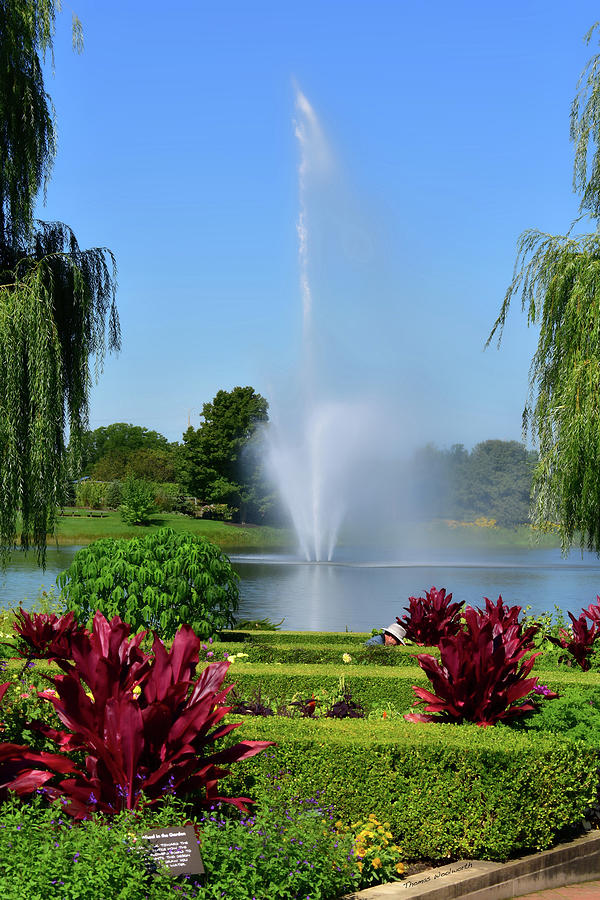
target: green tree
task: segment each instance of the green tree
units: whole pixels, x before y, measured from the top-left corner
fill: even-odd
[[[470,453],[460,443],[448,449],[441,449],[429,444],[415,452],[410,469],[410,480],[413,492],[413,505],[423,519],[442,518],[472,521],[479,516],[496,519],[499,525],[509,526],[527,522],[533,470],[537,457],[535,451],[528,451],[523,444],[515,441],[488,440],[477,444]]]
[[[107,456],[116,458],[120,454],[126,462],[130,455],[139,450],[156,450],[168,452],[171,448],[166,438],[161,434],[141,426],[119,422],[90,431],[86,431],[82,438],[82,469],[87,475],[91,472],[94,465]]]
[[[207,502],[222,503],[237,507],[244,522],[250,503],[257,503],[256,470],[258,461],[249,449],[257,434],[257,425],[268,421],[268,402],[250,386],[236,387],[231,391],[219,390],[212,402],[203,404],[202,415],[204,420],[199,429],[190,428],[183,434],[183,445],[179,454],[179,480],[186,491]]]
[[[530,368],[530,395],[524,411],[524,430],[529,429],[539,448],[539,458],[534,475],[534,522],[542,528],[549,522],[559,522],[564,552],[576,541],[600,554],[600,234],[598,223],[600,212],[600,56],[595,54],[582,74],[571,112],[571,138],[575,146],[573,189],[580,194],[580,218],[589,215],[594,231],[572,237],[573,224],[567,234],[556,236],[533,230],[525,231],[520,237],[515,273],[488,341],[497,335],[499,343],[511,300],[520,295],[522,309],[527,311],[528,323],[539,326],[538,345]],[[596,24],[585,37],[589,44],[597,28]]]
[[[119,480],[131,476],[160,483],[171,482],[175,481],[174,454],[171,450],[164,450],[140,448],[133,451],[115,449],[110,451],[99,459],[91,468],[91,474],[94,479],[101,481],[108,481]]]
[[[51,102],[45,90],[41,61],[52,51],[55,19],[60,4],[51,0],[0,0],[0,498],[0,551],[3,561],[15,542],[19,511],[21,515],[21,542],[24,547],[35,543],[43,561],[47,532],[52,531],[66,481],[65,427],[69,427],[74,458],[78,455],[82,432],[87,422],[91,355],[100,363],[106,347],[119,348],[120,336],[115,301],[115,271],[113,255],[106,249],[81,250],[70,228],[60,223],[38,223],[33,216],[35,203],[49,176],[56,145]],[[81,50],[81,28],[74,19],[73,36],[76,48]]]
[[[528,522],[533,469],[536,459],[536,454],[528,451],[523,444],[515,441],[487,440],[476,445],[470,455],[461,494],[461,498],[470,518],[484,516],[496,519],[499,525],[506,526]]]

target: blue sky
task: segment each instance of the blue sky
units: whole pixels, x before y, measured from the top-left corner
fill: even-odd
[[[365,386],[370,396],[381,396],[410,442],[473,443],[487,438],[520,439],[528,370],[536,336],[515,306],[500,351],[482,349],[511,277],[517,237],[527,226],[563,234],[578,211],[573,192],[569,113],[579,75],[594,48],[584,46],[583,37],[598,15],[597,4],[514,0],[468,2],[352,0],[157,3],[152,0],[76,0],[73,6],[84,26],[85,50],[80,57],[71,52],[69,12],[60,15],[55,42],[55,73],[46,82],[56,108],[59,150],[41,218],[62,220],[73,228],[82,246],[109,246],[117,256],[123,350],[109,359],[91,397],[91,427],[124,420],[157,430],[179,441],[189,419],[197,427],[201,406],[219,390],[249,383],[271,400],[298,359],[302,316],[296,226],[298,214],[298,149],[294,135],[294,78],[310,101],[332,146],[338,191],[313,197],[311,246],[313,288],[329,363],[348,393]]]

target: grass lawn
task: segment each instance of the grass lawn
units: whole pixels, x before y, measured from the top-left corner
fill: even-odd
[[[289,531],[272,527],[248,525],[235,525],[218,521],[195,519],[173,513],[161,513],[154,515],[149,526],[131,526],[123,522],[118,511],[92,511],[85,509],[65,508],[66,515],[59,516],[55,536],[49,536],[49,543],[56,540],[59,545],[86,544],[101,538],[122,538],[143,537],[159,528],[167,526],[178,532],[186,531],[204,536],[219,546],[227,550],[270,551],[290,549],[295,544]]]
[[[86,544],[103,537],[124,538],[143,536],[166,525],[177,531],[186,531],[203,535],[227,551],[246,551],[261,552],[293,550],[296,544],[294,536],[288,529],[265,526],[231,524],[219,521],[195,519],[174,513],[157,513],[148,526],[130,526],[123,522],[118,511],[94,511],[86,509],[65,508],[65,515],[59,517],[55,536],[48,539],[57,541],[59,545]],[[400,528],[386,535],[378,533],[374,539],[380,546],[427,547],[442,549],[515,549],[560,547],[560,540],[556,534],[541,534],[524,525],[513,528],[463,527],[452,527],[443,522],[418,523]],[[340,536],[339,545],[364,547],[370,545],[369,536],[347,527]]]

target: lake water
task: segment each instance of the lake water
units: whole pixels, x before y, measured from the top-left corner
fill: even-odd
[[[398,561],[378,560],[372,553],[340,550],[334,563],[308,564],[290,556],[232,556],[232,562],[241,579],[240,586],[241,599],[240,616],[252,619],[270,618],[274,623],[284,619],[282,629],[299,630],[365,631],[388,624],[402,614],[410,596],[420,594],[434,585],[452,592],[455,600],[462,600],[471,605],[481,605],[484,595],[495,601],[500,593],[508,604],[530,605],[534,612],[552,611],[555,605],[565,612],[569,610],[577,614],[600,594],[600,563],[594,555],[575,552],[567,559],[562,558],[558,549],[442,551],[436,557],[403,559]],[[35,553],[15,554],[0,585],[0,607],[22,603],[27,608],[36,598],[40,590],[53,587],[57,575],[69,565],[77,547],[48,548],[46,572],[37,567]]]
[[[383,627],[401,616],[410,596],[421,595],[432,586],[453,592],[453,599],[474,606],[482,605],[485,595],[495,601],[500,593],[506,603],[532,607],[532,612],[554,611],[556,605],[565,613],[570,610],[577,616],[583,606],[589,606],[600,592],[600,561],[592,554],[573,553],[565,560],[558,549],[462,552],[460,556],[447,553],[435,559],[418,559],[393,562],[364,559],[360,561],[342,558],[334,563],[309,564],[282,557],[236,557],[232,560],[241,579],[242,616],[252,619],[270,618],[274,623],[284,619],[282,629],[294,630],[368,631],[373,627]]]

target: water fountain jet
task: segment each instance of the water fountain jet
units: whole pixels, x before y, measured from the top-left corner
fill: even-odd
[[[296,109],[295,132],[300,152],[298,172],[299,208],[297,227],[303,330],[303,360],[300,370],[299,400],[293,404],[293,415],[286,414],[283,403],[278,404],[276,397],[271,406],[271,424],[268,435],[270,464],[282,497],[288,508],[297,534],[301,553],[309,561],[331,560],[347,507],[348,495],[352,488],[351,474],[361,441],[361,423],[366,418],[362,403],[335,396],[318,361],[312,289],[309,268],[309,243],[308,187],[312,180],[323,182],[333,173],[333,158],[314,110],[303,93],[296,87]]]

